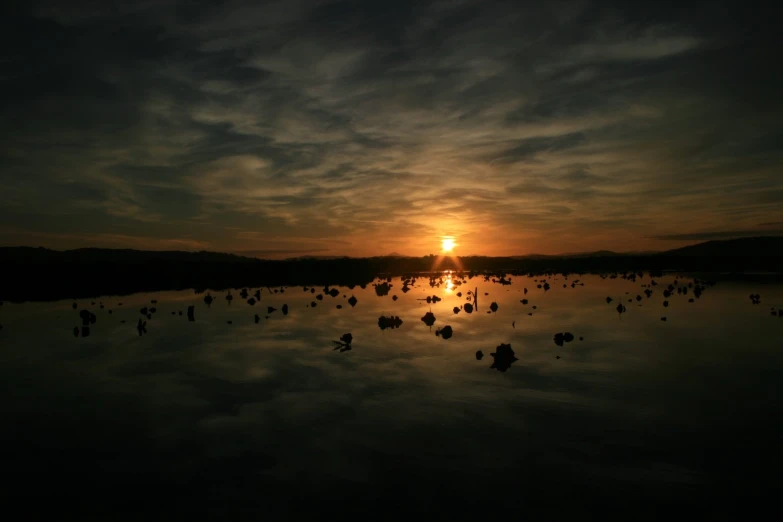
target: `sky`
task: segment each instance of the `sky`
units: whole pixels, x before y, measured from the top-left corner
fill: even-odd
[[[458,255],[550,254],[605,249],[618,251],[663,250],[705,240],[756,235],[783,235],[783,106],[777,18],[747,2],[436,1],[231,1],[159,0],[135,1],[19,2],[4,11],[0,33],[0,245],[29,245],[62,249],[86,247],[227,251],[272,258],[305,255],[438,254],[443,236],[453,237]]]

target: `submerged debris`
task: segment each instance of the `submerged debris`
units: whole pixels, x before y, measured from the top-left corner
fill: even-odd
[[[519,359],[515,357],[514,352],[510,344],[501,344],[496,348],[496,352],[489,354],[494,357],[494,362],[490,368],[495,369],[501,372],[505,372],[513,363]]]

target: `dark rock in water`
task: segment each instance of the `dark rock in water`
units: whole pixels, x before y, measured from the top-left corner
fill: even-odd
[[[260,321],[260,316],[257,314],[254,315],[254,320],[257,325]]]
[[[151,302],[153,304],[157,304],[158,301],[154,299],[152,299]]]
[[[557,354],[556,359],[560,360],[558,359],[561,359],[561,357],[562,356],[558,355]]]
[[[530,302],[526,299],[522,299],[520,302],[524,305],[526,305]]]
[[[667,321],[667,317],[666,316],[662,316],[664,317],[661,317],[661,321],[665,321],[663,322]]]
[[[471,314],[473,311],[473,305],[470,303],[466,303],[463,307],[463,309],[466,313]]]
[[[442,328],[436,330],[436,336],[440,336],[444,339],[449,339],[452,337],[453,333],[452,327],[448,325],[447,325]]]
[[[532,309],[536,310],[534,309],[537,309],[537,305],[533,305],[532,308]]]
[[[614,300],[611,297],[607,297],[606,299],[606,303],[608,304],[612,302]]]
[[[498,309],[498,305],[496,302],[492,302],[490,305],[490,309],[494,314]]]
[[[90,326],[85,326],[87,325],[81,327],[81,336],[84,337],[88,337],[90,334]]]
[[[666,289],[668,290],[664,290],[663,294],[665,298],[669,298],[671,295],[671,294],[670,290]]]
[[[151,307],[149,311],[151,315],[152,314],[156,313],[156,308],[153,307],[152,309]]]
[[[621,302],[617,307],[616,309],[619,314],[625,313],[626,312],[626,308]]]
[[[458,314],[460,312],[460,308],[456,306],[453,309],[453,313],[456,314]]]
[[[150,315],[149,313],[146,317],[148,318],[146,319],[151,319],[152,317],[151,313]]]
[[[233,295],[229,292],[225,297],[225,298],[228,302],[229,306],[230,305],[233,299]]]
[[[252,297],[247,300],[248,305],[253,306],[256,304],[256,299]]]
[[[310,292],[314,294],[315,292],[315,288],[312,288],[311,287]]]
[[[230,325],[234,324],[233,323],[233,321],[231,320],[227,320],[226,323]]]
[[[175,316],[176,314],[175,310],[174,312],[173,310],[171,313],[172,316]]]
[[[668,307],[669,306],[669,302],[668,301],[664,301],[663,304],[664,307]]]
[[[79,327],[74,327],[73,332],[74,336],[77,337],[79,336]]]
[[[580,336],[579,339],[581,341],[585,340],[584,339],[584,338]]]
[[[111,315],[113,314],[113,311],[112,310],[108,310],[108,314]]]
[[[207,294],[204,298],[204,300],[205,304],[209,307],[213,301],[214,299],[211,295]]]
[[[427,312],[421,319],[421,321],[425,323],[428,327],[432,326],[436,320],[435,315],[431,312]]]
[[[140,336],[147,333],[146,326],[146,321],[142,321],[142,319],[139,319],[137,325],[137,330]]]
[[[247,299],[249,294],[247,289],[242,289],[240,293],[240,297],[243,299]]]
[[[487,296],[489,295],[488,292],[485,292],[484,295]]]
[[[641,295],[637,295],[636,298],[637,301],[641,301],[642,300],[642,296]]]
[[[462,297],[462,292],[457,292],[456,296],[458,297]]]
[[[336,305],[337,310],[338,309],[342,309],[342,305],[341,304],[337,304],[339,305]]]
[[[475,355],[477,360],[481,360],[482,359],[484,354],[483,353],[481,350],[478,350]]]
[[[105,308],[103,304],[100,304],[99,307],[100,309],[104,309]]]
[[[257,291],[253,294],[256,300],[256,301],[260,301],[260,288],[259,290],[255,290]]]
[[[314,301],[313,300],[310,304],[311,307],[315,308],[317,305],[318,304]]]
[[[543,288],[546,292],[547,291],[550,289],[550,284],[549,286],[548,282],[545,282],[543,286]]]
[[[528,289],[526,288],[523,289],[525,296],[528,292]]]
[[[574,335],[569,332],[565,332],[563,335],[563,337],[564,341],[568,343],[573,341],[574,339]]]
[[[375,291],[377,296],[382,297],[388,295],[389,292],[392,285],[386,282],[385,282],[378,284],[374,285]]]
[[[350,345],[352,342],[353,338],[351,333],[346,333],[341,336],[340,339],[343,343]]]
[[[188,306],[187,313],[188,321],[190,322],[194,322],[195,320],[195,306],[190,305],[192,306]]]
[[[324,296],[322,294],[318,294],[316,297],[316,298],[318,301],[322,301]]]
[[[282,313],[285,315],[287,315],[289,310],[289,308],[287,304],[284,304],[282,307]]]
[[[358,301],[355,296],[352,295],[351,298],[348,299],[348,303],[353,307],[358,303]]]
[[[388,328],[392,328],[392,329],[400,327],[403,321],[397,316],[392,316],[386,317],[381,315],[378,320],[378,325],[381,330],[384,330]]]
[[[531,312],[527,314],[530,316],[531,316],[534,314]]]
[[[78,308],[78,304],[74,302],[72,305],[72,307],[74,310]]]
[[[489,354],[494,357],[494,362],[490,368],[492,369],[496,369],[501,372],[505,372],[513,363],[518,360],[515,356],[514,352],[510,344],[501,344],[496,348],[496,352]]]
[[[647,298],[651,297],[651,296],[653,292],[648,287],[644,292],[647,297]]]
[[[688,302],[690,303],[694,303],[695,302],[694,298],[689,298]]]
[[[401,289],[403,293],[407,293],[410,289],[410,287],[406,285],[404,285]]]
[[[277,310],[276,308],[270,306],[268,307],[267,308],[267,313],[270,314]]]
[[[393,301],[397,301],[398,300],[398,296],[394,295],[393,294],[392,299]]]
[[[336,298],[340,293],[337,289],[333,288],[326,293],[329,295],[333,298]]]
[[[140,314],[145,316],[149,315],[149,312],[147,307],[142,307],[144,308],[140,309]]]
[[[562,333],[558,333],[554,335],[554,340],[555,344],[562,347],[564,343],[564,337]]]

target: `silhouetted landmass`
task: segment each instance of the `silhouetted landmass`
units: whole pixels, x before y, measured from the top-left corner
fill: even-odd
[[[83,249],[63,251],[26,247],[0,247],[0,269],[5,279],[0,287],[0,299],[16,302],[66,299],[170,290],[221,290],[233,288],[315,285],[356,286],[370,284],[377,275],[401,275],[448,269],[470,272],[490,271],[512,274],[573,273],[602,273],[639,271],[729,272],[739,274],[762,271],[783,273],[783,237],[759,237],[709,242],[655,254],[574,256],[529,258],[471,256],[467,257],[389,257],[321,259],[265,260],[212,252],[145,251],[102,249]]]

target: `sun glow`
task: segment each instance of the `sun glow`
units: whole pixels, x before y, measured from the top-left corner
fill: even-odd
[[[455,246],[455,242],[453,238],[447,237],[442,239],[442,251],[445,252],[452,252]]]

